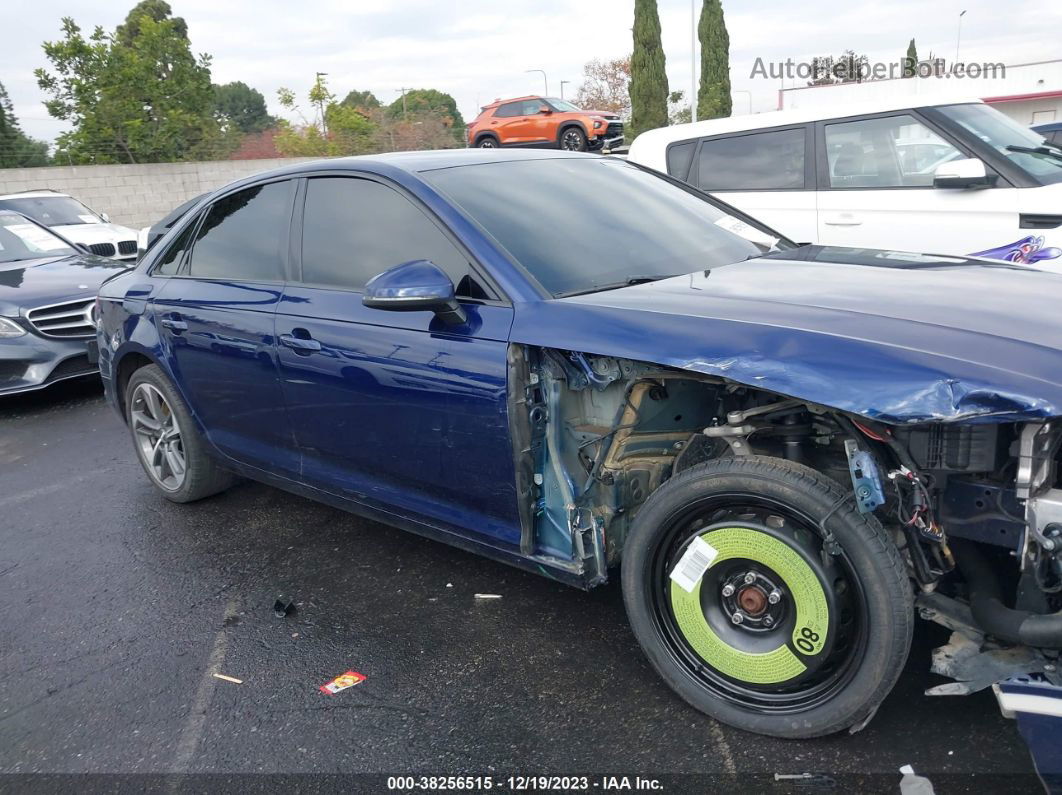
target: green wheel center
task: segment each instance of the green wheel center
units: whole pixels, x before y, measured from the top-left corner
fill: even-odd
[[[712,529],[697,537],[715,553],[690,591],[673,577],[669,584],[671,608],[680,632],[692,649],[709,665],[721,673],[736,680],[761,685],[781,684],[804,674],[812,661],[826,650],[830,626],[830,617],[827,597],[819,577],[805,558],[790,545],[766,532],[746,527],[729,526]],[[711,626],[705,614],[705,605],[724,599],[720,593],[701,593],[708,573],[732,560],[745,560],[767,569],[784,583],[788,605],[795,614],[788,632],[779,627],[774,632],[760,633],[756,648],[761,648],[777,639],[777,644],[767,650],[753,651],[736,647]],[[676,568],[684,563],[681,558]]]

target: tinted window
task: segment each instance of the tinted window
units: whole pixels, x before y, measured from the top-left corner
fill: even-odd
[[[825,125],[825,140],[831,187],[932,187],[935,169],[949,160],[965,157],[958,150],[912,116],[901,115],[890,117]]]
[[[290,218],[291,182],[280,182],[257,186],[235,193],[217,201],[210,207],[197,235],[191,257],[190,274],[197,277],[276,281],[281,279],[283,258],[282,245]]]
[[[798,129],[773,132],[767,132],[728,138],[702,141],[698,157],[697,178],[699,187],[706,190],[789,190],[802,189],[805,184],[805,130]]]
[[[684,143],[672,145],[667,150],[667,170],[670,175],[682,180],[687,180],[696,144],[695,140]]]
[[[523,104],[522,102],[514,102],[501,105],[495,110],[494,117],[513,117],[521,115]]]
[[[175,275],[179,269],[183,259],[183,255],[188,248],[196,226],[194,219],[177,237],[157,262],[152,272],[158,275]]]
[[[540,99],[534,99],[532,100],[525,100],[523,103],[523,110],[522,115],[536,115],[540,113],[540,109],[546,106],[546,103]]]
[[[459,293],[472,297],[481,297],[468,288],[469,265],[467,259],[430,219],[409,200],[391,188],[371,180],[338,177],[313,179],[308,182],[303,229],[302,264],[304,283],[360,290],[373,277],[390,268],[412,260],[429,259],[445,271],[459,288]]]
[[[767,251],[778,238],[719,210],[705,196],[686,190],[661,177],[624,161],[602,158],[561,158],[544,160],[489,163],[422,172],[422,176],[450,197],[551,294],[557,295],[625,285],[629,279],[648,280],[692,272],[747,259]],[[602,209],[601,197],[624,197]]]

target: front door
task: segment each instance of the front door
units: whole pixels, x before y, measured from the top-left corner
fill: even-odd
[[[288,411],[302,456],[303,480],[333,494],[497,544],[518,546],[520,531],[507,412],[507,340],[513,309],[497,300],[469,263],[469,257],[424,210],[392,186],[368,179],[324,176],[307,179],[301,235],[301,282],[287,285],[277,316],[280,372]],[[393,266],[415,259],[430,259],[449,274],[464,297],[468,324],[449,328],[427,312],[395,312],[363,307],[361,294],[367,280]]]
[[[818,242],[824,245],[850,246],[958,255],[976,253],[1014,242],[1019,235],[1017,190],[1000,180],[996,187],[981,189],[933,188],[933,176],[937,167],[950,160],[970,157],[909,112],[849,121],[819,123],[817,160],[819,169],[818,216]]]
[[[173,251],[167,251],[160,262],[161,269],[175,264],[175,273],[153,298],[153,309],[167,353],[168,363],[185,398],[212,443],[229,458],[270,470],[297,471],[297,460],[275,364],[274,318],[283,290],[283,275],[294,188],[292,180],[251,187],[221,198],[207,209],[187,253],[181,254],[179,266]],[[183,235],[175,241],[174,247],[185,245]]]

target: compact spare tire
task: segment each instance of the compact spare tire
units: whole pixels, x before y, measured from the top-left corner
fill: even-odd
[[[191,502],[213,495],[231,486],[236,479],[233,474],[221,468],[206,451],[206,444],[200,435],[182,398],[157,365],[149,365],[136,370],[129,379],[125,393],[126,415],[139,461],[151,480],[167,499],[180,503]]]
[[[666,682],[692,706],[726,723],[756,733],[787,738],[807,738],[833,733],[867,720],[895,684],[910,648],[913,624],[912,595],[901,557],[876,518],[859,514],[851,495],[830,479],[804,466],[779,459],[750,456],[717,459],[682,472],[659,488],[640,509],[624,548],[622,584],[630,624],[647,657]]]

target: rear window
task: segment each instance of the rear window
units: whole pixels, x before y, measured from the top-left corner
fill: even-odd
[[[523,102],[513,102],[499,105],[494,113],[494,117],[513,117],[522,115]]]
[[[696,169],[698,187],[710,191],[779,190],[799,190],[805,188],[805,129],[796,129],[766,132],[702,141]]]

